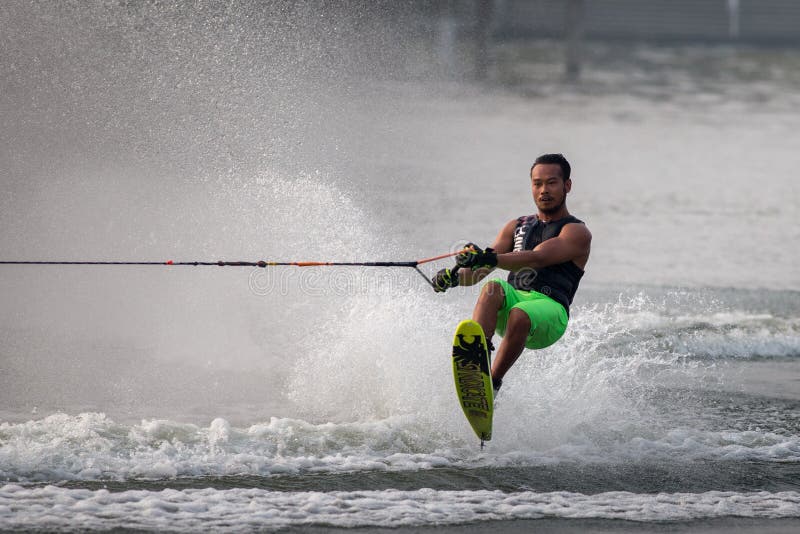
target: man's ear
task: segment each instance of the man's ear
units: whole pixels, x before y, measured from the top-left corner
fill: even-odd
[[[572,183],[571,178],[569,179],[567,179],[564,184],[565,190],[568,194],[571,190]]]

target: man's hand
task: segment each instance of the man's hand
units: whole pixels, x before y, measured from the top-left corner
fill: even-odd
[[[465,251],[456,256],[456,262],[458,266],[475,270],[482,268],[491,268],[496,267],[498,262],[496,253],[492,248],[488,248],[484,251],[472,243],[468,243],[465,247]]]
[[[453,271],[453,269],[441,269],[432,279],[431,281],[434,287],[434,292],[444,292],[448,289],[459,285],[458,273]]]

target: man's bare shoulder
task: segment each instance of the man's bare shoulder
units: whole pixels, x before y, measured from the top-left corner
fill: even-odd
[[[576,255],[573,259],[579,267],[584,268],[591,248],[592,235],[587,226],[582,223],[569,223],[563,227],[560,233],[559,238],[563,239],[570,244],[570,247],[576,249]]]
[[[581,223],[573,223],[565,224],[561,231],[560,237],[563,237],[570,240],[588,245],[592,242],[592,235],[585,223],[579,222]]]
[[[574,222],[564,225],[561,231],[561,235],[567,236],[571,238],[580,239],[585,239],[591,241],[592,235],[585,223],[581,222]]]

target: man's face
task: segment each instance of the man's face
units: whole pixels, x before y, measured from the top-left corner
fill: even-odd
[[[557,164],[536,164],[531,173],[532,195],[537,208],[543,213],[547,214],[556,212],[564,205],[567,194],[571,187],[571,180],[563,181],[561,167]]]

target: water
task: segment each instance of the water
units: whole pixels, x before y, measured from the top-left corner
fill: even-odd
[[[269,14],[241,6],[188,14],[178,3],[136,8],[106,4],[4,4],[0,12],[17,45],[4,44],[3,145],[0,248],[5,259],[139,259],[408,260],[444,252],[468,240],[488,244],[505,221],[532,210],[526,179],[531,159],[545,150],[565,151],[576,169],[570,207],[594,233],[594,248],[565,339],[545,351],[526,352],[503,383],[492,442],[482,452],[454,400],[448,355],[453,326],[470,313],[478,288],[459,288],[438,296],[410,269],[296,269],[4,267],[0,281],[0,530],[318,530],[355,528],[631,531],[793,531],[800,515],[800,272],[797,268],[798,208],[794,58],[790,53],[738,49],[597,47],[580,88],[563,86],[547,74],[557,70],[556,43],[498,48],[497,86],[422,76],[426,57],[413,57],[414,39],[379,63],[362,41],[351,42],[346,12],[321,21],[277,4]],[[308,43],[330,51],[326,60],[308,52]],[[316,30],[337,26],[331,37]]]

